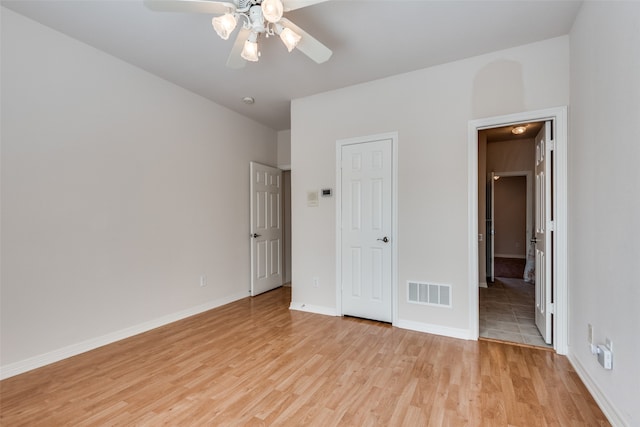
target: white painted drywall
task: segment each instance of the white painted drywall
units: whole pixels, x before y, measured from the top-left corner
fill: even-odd
[[[284,170],[289,170],[291,167],[291,130],[283,130],[277,132],[277,167],[278,167]]]
[[[276,132],[95,49],[2,8],[2,223],[1,358],[3,367],[58,350],[217,301],[224,301],[249,295],[249,160],[276,164]],[[206,275],[207,286],[200,288],[200,275]]]
[[[336,186],[335,140],[395,131],[399,134],[398,150],[399,160],[398,204],[399,214],[398,257],[398,315],[400,321],[426,326],[421,330],[443,330],[457,336],[469,336],[468,225],[467,126],[470,119],[566,105],[569,99],[569,49],[568,36],[557,38],[375,81],[293,101],[291,134],[293,242],[293,307],[313,307],[316,311],[329,313],[336,310],[335,213],[335,198],[321,198],[319,207],[306,207],[306,191]],[[451,284],[453,309],[407,304],[406,284],[408,280]],[[320,287],[313,288],[313,277],[319,277]]]
[[[569,237],[569,322],[570,342],[569,355],[596,397],[604,398],[613,410],[608,414],[614,425],[640,426],[640,283],[638,267],[640,254],[640,2],[584,2],[570,34],[571,62],[571,90],[569,162]],[[590,351],[587,342],[587,323],[592,323],[595,341],[602,344],[607,337],[613,341],[613,371],[604,371]]]

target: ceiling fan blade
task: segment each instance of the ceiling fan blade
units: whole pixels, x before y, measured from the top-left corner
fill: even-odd
[[[154,11],[165,12],[182,12],[189,13],[218,14],[232,13],[235,12],[236,8],[235,4],[229,2],[198,0],[144,0],[144,3],[147,8]]]
[[[247,29],[242,27],[239,31],[227,61],[226,66],[233,69],[238,69],[243,68],[246,64],[246,60],[241,57],[241,53],[244,47],[244,43],[249,37],[251,33],[251,29]]]
[[[322,63],[327,61],[332,55],[332,51],[323,44],[286,18],[281,18],[279,23],[295,32],[302,37],[296,48],[305,54],[317,63]]]
[[[284,12],[286,12],[301,8],[328,1],[329,0],[284,0],[283,3],[284,8]]]

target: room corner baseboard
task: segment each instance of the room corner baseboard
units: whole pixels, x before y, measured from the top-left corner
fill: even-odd
[[[104,335],[90,339],[16,362],[0,366],[0,380],[24,373],[97,348],[122,340],[200,313],[207,311],[243,298],[248,297],[244,291],[233,295],[215,300],[184,310],[177,312],[140,324]]]
[[[487,282],[480,282],[479,285],[480,288],[488,288],[488,286]]]
[[[469,330],[449,327],[401,319],[394,322],[393,326],[404,329],[449,337],[453,338],[469,340],[473,338],[472,337]]]
[[[592,396],[613,427],[627,427],[632,424],[627,423],[607,398],[595,381],[592,378],[570,348],[567,357],[572,366]]]
[[[294,310],[319,314],[331,316],[338,316],[337,312],[335,308],[308,304],[299,302],[292,301],[289,308],[290,310]]]

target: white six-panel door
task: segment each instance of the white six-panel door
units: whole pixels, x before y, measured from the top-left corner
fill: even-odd
[[[392,139],[384,139],[375,141],[343,145],[341,151],[341,204],[341,260],[342,314],[388,322],[392,322],[392,163]]]
[[[254,296],[282,285],[282,211],[281,207],[282,195],[282,170],[251,161],[250,166],[251,222],[250,236],[251,240],[251,295]]]
[[[552,320],[551,316],[552,282],[551,225],[552,217],[551,212],[552,208],[551,197],[551,151],[552,145],[551,122],[547,121],[536,137],[535,142],[536,157],[535,176],[535,237],[532,242],[535,246],[535,322],[544,340],[549,345],[552,341]]]

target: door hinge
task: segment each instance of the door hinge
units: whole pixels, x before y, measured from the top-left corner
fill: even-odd
[[[548,221],[548,227],[547,227],[549,231],[555,231],[555,221],[551,220],[552,221]]]
[[[554,303],[548,303],[547,306],[547,312],[551,314],[555,314],[555,307]]]
[[[550,140],[548,144],[548,147],[549,151],[554,151],[555,149],[556,144],[555,140]]]

